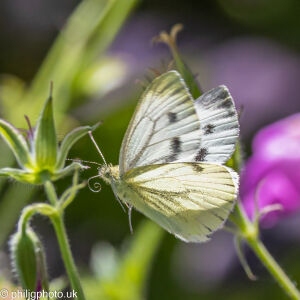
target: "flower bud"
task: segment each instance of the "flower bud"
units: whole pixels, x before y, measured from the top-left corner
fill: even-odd
[[[55,181],[63,177],[72,173],[76,170],[83,167],[79,162],[74,162],[66,167],[65,165],[67,156],[72,146],[82,137],[90,131],[94,130],[99,124],[92,127],[88,126],[83,126],[75,129],[66,136],[61,143],[59,148],[58,144],[54,120],[52,92],[46,102],[33,131],[29,122],[29,126],[32,133],[29,140],[24,137],[19,130],[9,123],[4,120],[0,119],[0,135],[12,150],[19,164],[20,168],[0,168],[0,176],[9,176],[21,182],[40,185],[48,181]]]
[[[163,43],[167,45],[173,57],[175,64],[176,68],[183,78],[187,85],[193,98],[196,99],[201,96],[202,92],[196,79],[194,75],[182,58],[181,54],[178,49],[176,40],[178,34],[183,28],[182,24],[175,24],[171,29],[170,33],[163,31],[156,37],[154,37],[153,42],[155,43],[159,42]]]
[[[27,227],[26,231],[22,231],[18,232],[12,237],[11,242],[11,252],[12,262],[16,273],[21,285],[24,290],[32,291],[36,291],[38,284],[42,284],[43,289],[48,289],[48,284],[46,267],[44,250],[41,243],[39,239],[32,229],[28,228]]]

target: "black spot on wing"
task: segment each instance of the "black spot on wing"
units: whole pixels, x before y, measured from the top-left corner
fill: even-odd
[[[173,162],[177,160],[177,154],[175,153],[173,154],[172,154],[166,158],[166,162]]]
[[[207,156],[208,152],[206,148],[200,148],[200,149],[197,154],[195,158],[196,161],[204,161],[205,157]]]
[[[170,98],[178,95],[182,92],[183,88],[181,85],[180,87],[176,89],[173,91],[172,92],[170,95],[167,96],[170,97]]]
[[[160,92],[164,91],[168,91],[173,85],[178,83],[178,79],[179,79],[176,75],[175,78],[174,78],[170,81],[166,80],[166,85],[162,86],[160,86],[158,85],[160,89]]]
[[[204,126],[203,131],[204,129],[204,133],[205,135],[212,134],[214,131],[215,125],[211,124],[206,124],[208,125]]]
[[[214,231],[208,226],[203,224],[203,226],[211,233]]]
[[[205,169],[198,164],[193,164],[192,167],[195,172],[200,173]]]
[[[224,218],[220,216],[216,213],[211,212],[212,214],[222,222],[226,221],[225,220]]]
[[[227,115],[228,117],[232,117],[236,115],[236,112],[234,110],[230,110],[232,111],[229,111]]]
[[[217,98],[224,99],[228,98],[229,95],[227,90],[225,90],[222,88],[218,88],[216,89],[221,89],[221,93],[220,91],[217,91],[216,99]]]
[[[175,123],[177,120],[177,114],[173,112],[170,112],[168,113],[169,123]]]
[[[172,137],[171,144],[171,148],[173,153],[176,154],[181,152],[181,142],[179,137],[174,137],[173,139]]]
[[[228,98],[226,99],[219,104],[218,107],[219,108],[227,109],[231,108],[233,104],[230,98]]]
[[[181,142],[179,137],[175,137],[173,138],[172,138],[170,146],[171,149],[170,149],[172,153],[166,159],[167,162],[172,162],[178,159],[178,154],[182,151],[181,146]]]

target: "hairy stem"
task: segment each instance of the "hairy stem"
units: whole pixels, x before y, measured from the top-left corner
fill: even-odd
[[[290,297],[292,299],[296,300],[300,300],[300,294],[293,282],[290,279],[283,270],[278,264],[269,252],[265,247],[263,243],[258,239],[250,240],[248,239],[247,241],[249,245],[258,257],[274,278],[282,288]]]
[[[262,263],[280,286],[287,293],[291,299],[300,300],[300,293],[297,289],[295,285],[290,279],[265,247],[259,237],[259,229],[258,224],[253,223],[249,220],[241,206],[237,204],[235,211],[231,220],[240,230],[240,235],[248,244],[255,253]]]
[[[21,232],[22,230],[23,234],[26,231],[27,225],[34,214],[39,213],[43,215],[49,216],[57,214],[57,210],[54,207],[47,204],[41,203],[36,203],[38,204],[33,204],[26,207],[23,210],[18,223],[18,231]]]
[[[80,281],[78,272],[73,258],[68,240],[66,231],[62,215],[60,215],[51,218],[53,224],[55,229],[56,234],[60,248],[62,256],[65,266],[70,282],[71,286],[77,294],[77,299],[80,300],[84,300],[85,298],[83,290]]]
[[[80,281],[79,276],[72,254],[68,240],[67,234],[64,223],[63,216],[63,211],[56,209],[57,213],[50,216],[50,218],[53,224],[59,245],[62,257],[71,286],[77,294],[77,300],[85,300],[84,293]],[[44,186],[45,186],[45,190],[49,200],[52,205],[56,207],[60,204],[54,187],[51,181],[47,181]]]

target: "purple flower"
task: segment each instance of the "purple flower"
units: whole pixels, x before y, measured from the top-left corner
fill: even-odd
[[[300,112],[270,125],[259,131],[259,133],[255,136],[253,144],[253,155],[247,162],[241,174],[241,183],[240,194],[246,211],[249,217],[253,220],[255,209],[255,197],[258,204],[259,210],[268,206],[276,204],[281,205],[282,209],[268,213],[262,219],[262,223],[265,227],[269,227],[275,224],[282,216],[286,216],[300,209]]]

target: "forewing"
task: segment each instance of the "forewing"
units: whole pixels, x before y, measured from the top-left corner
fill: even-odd
[[[175,71],[170,71],[156,78],[144,92],[133,116],[126,133],[121,147],[119,164],[121,174],[135,167],[156,164],[179,161],[189,157],[193,158],[200,146],[201,138],[200,122],[195,109],[194,101],[179,74]]]
[[[131,170],[124,175],[123,179],[131,193],[128,202],[145,215],[182,240],[189,242],[202,242],[208,240],[210,234],[221,227],[232,210],[237,194],[238,176],[235,172],[228,168],[220,165],[201,163],[176,163],[172,164],[155,165],[140,167]]]
[[[195,101],[196,110],[199,117],[201,129],[201,145],[198,151],[192,159],[188,159],[188,161],[201,161],[206,162],[225,163],[233,154],[239,133],[238,115],[232,98],[228,90],[225,86],[220,86],[205,93]]]

